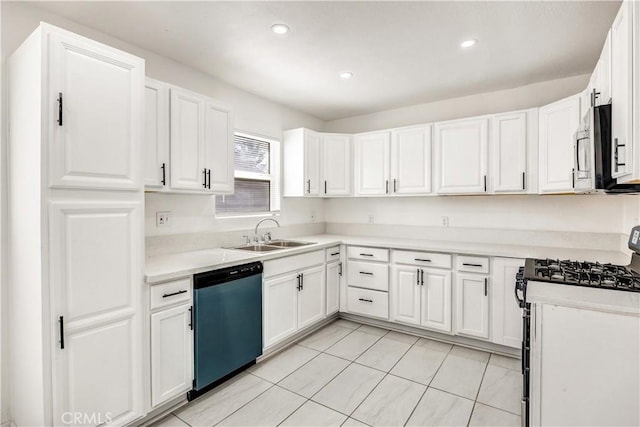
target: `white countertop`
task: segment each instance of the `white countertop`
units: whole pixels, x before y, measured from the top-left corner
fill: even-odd
[[[461,254],[521,258],[551,258],[593,261],[623,265],[629,264],[630,256],[619,251],[585,250],[570,248],[547,247],[450,241],[435,241],[419,239],[397,239],[393,238],[345,236],[324,234],[298,237],[289,240],[314,242],[313,245],[264,253],[218,248],[146,258],[145,279],[147,283],[156,283],[221,268],[257,261],[262,261],[322,249],[339,244],[358,245],[387,248],[419,250]]]

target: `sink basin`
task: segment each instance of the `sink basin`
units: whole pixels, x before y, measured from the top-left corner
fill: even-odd
[[[315,243],[311,242],[305,242],[286,240],[275,240],[268,243],[266,243],[266,245],[271,246],[273,246],[281,248],[290,248],[310,245]]]
[[[250,245],[245,245],[234,247],[228,248],[231,249],[242,250],[256,252],[265,252],[283,249],[282,247],[275,246],[271,246],[264,244],[248,244]]]

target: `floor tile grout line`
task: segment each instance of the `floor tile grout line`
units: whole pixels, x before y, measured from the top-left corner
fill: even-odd
[[[237,412],[239,411],[259,397],[277,385],[275,384],[267,381],[270,385],[269,387],[262,392],[257,395],[253,398],[246,402],[237,409],[225,417],[217,423],[212,424],[215,426],[220,424],[227,419]],[[261,379],[263,378],[257,377]]]
[[[477,402],[478,397],[483,383],[487,368],[489,364],[490,356],[485,365],[482,376],[474,401],[471,413],[469,414],[469,418],[467,422],[468,427],[470,423],[474,413]]]
[[[344,360],[348,360],[351,362],[353,362],[361,356],[379,341],[382,337],[383,336],[377,336],[377,339],[370,345],[364,350],[360,353],[352,360],[333,354],[327,352],[329,349],[336,345],[341,341],[347,338],[347,337],[352,334],[348,334],[337,342],[335,343],[324,351],[322,352],[324,353],[331,356],[338,357]],[[375,334],[369,334],[365,332],[361,332],[369,335],[376,336]]]
[[[323,353],[318,351],[319,352],[310,359],[301,365],[293,371],[286,375],[282,378],[273,384],[278,384],[285,380],[287,378],[292,375],[300,369],[309,364]],[[254,375],[260,377],[258,378],[263,378],[258,375],[254,374]],[[270,380],[264,379],[268,382]]]
[[[172,412],[169,412],[171,413],[169,414],[174,416],[187,425],[187,426],[192,427],[191,424],[190,424],[186,421],[181,418],[176,414]],[[165,418],[163,417],[160,421]]]
[[[288,415],[279,423],[278,422],[277,426],[280,426],[295,413],[311,399],[305,398],[306,399]]]
[[[429,388],[430,387],[426,386],[425,389],[420,397],[416,403],[416,404],[409,415],[407,419],[404,423],[403,426],[405,426],[408,424],[420,403],[424,397],[426,393]]]

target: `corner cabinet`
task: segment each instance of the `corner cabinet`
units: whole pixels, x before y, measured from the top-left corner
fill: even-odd
[[[232,110],[203,95],[178,88],[166,83],[147,78],[145,88],[146,102],[145,125],[145,151],[146,155],[144,160],[145,186],[148,191],[162,191],[213,194],[232,194],[234,187],[234,123]]]
[[[441,194],[481,194],[487,192],[488,137],[489,118],[477,118],[438,123],[434,125],[436,193]]]
[[[573,151],[575,134],[578,129],[580,120],[580,95],[575,95],[540,108],[539,113],[539,193],[560,193],[573,192],[575,188]]]
[[[11,132],[9,139],[9,200],[12,264],[10,297],[11,313],[11,371],[17,387],[13,390],[14,407],[13,420],[16,425],[129,424],[144,415],[142,311],[141,291],[144,259],[142,155],[144,112],[144,61],[137,57],[42,22],[9,59],[10,81],[9,117]],[[69,418],[70,413],[92,418]]]

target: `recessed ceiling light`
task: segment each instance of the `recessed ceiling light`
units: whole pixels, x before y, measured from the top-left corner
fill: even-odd
[[[353,73],[351,72],[343,72],[339,74],[342,79],[349,79],[353,77]]]
[[[287,25],[283,24],[273,24],[271,28],[274,33],[282,35],[282,34],[286,34],[289,30],[289,28]]]
[[[469,39],[471,40],[466,40],[461,43],[461,47],[464,48],[469,48],[473,46],[477,43],[477,40],[475,39]]]

